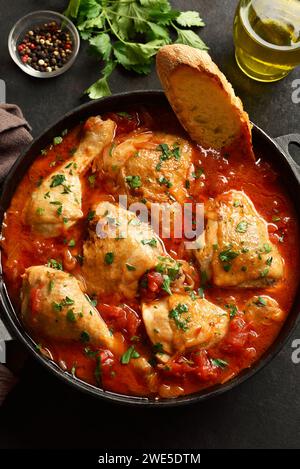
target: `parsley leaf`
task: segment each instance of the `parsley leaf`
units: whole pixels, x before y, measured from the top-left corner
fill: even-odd
[[[213,365],[222,369],[226,368],[228,366],[228,362],[224,360],[217,358],[215,359],[211,359],[211,361]]]
[[[178,36],[176,43],[178,43],[188,45],[192,47],[197,48],[201,50],[206,50],[208,49],[206,45],[205,44],[196,33],[191,30],[185,30],[178,28],[176,28]]]
[[[65,181],[65,175],[61,174],[57,174],[51,177],[52,180],[50,186],[52,188],[56,187],[63,184]]]
[[[172,8],[170,0],[70,0],[65,13],[76,25],[82,38],[88,41],[92,52],[100,58],[103,62],[102,76],[85,91],[91,99],[97,99],[111,94],[108,80],[116,65],[120,65],[139,74],[146,74],[150,73],[154,57],[160,47],[172,42],[170,32],[175,30],[177,34],[177,43],[188,44],[201,49],[207,49],[204,43],[194,31],[185,28],[205,26],[197,11],[190,11],[180,12]]]
[[[169,318],[173,319],[176,325],[176,327],[184,332],[188,331],[188,326],[189,318],[182,319],[181,316],[184,313],[188,312],[188,306],[185,304],[179,303],[176,307],[169,312]]]
[[[112,252],[107,252],[104,257],[105,264],[110,265],[113,263],[114,259],[114,253]]]
[[[199,27],[201,26],[205,26],[205,24],[201,18],[200,17],[199,12],[195,11],[184,11],[186,12],[181,12],[177,18],[176,17],[176,22],[180,25],[184,27],[190,27],[195,26]]]
[[[125,178],[127,183],[131,189],[136,189],[140,187],[141,187],[142,184],[140,176],[136,176],[130,175]]]
[[[135,349],[134,345],[131,345],[126,352],[121,356],[121,360],[120,360],[122,364],[128,364],[129,362],[132,358],[135,359],[140,357],[140,355]]]

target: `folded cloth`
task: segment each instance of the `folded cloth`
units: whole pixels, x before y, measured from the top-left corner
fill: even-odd
[[[10,104],[1,104],[0,107],[0,183],[1,185],[10,168],[23,149],[31,142],[32,138],[31,133],[30,135],[31,128],[27,122],[18,106]]]
[[[16,384],[17,380],[9,369],[3,365],[0,364],[0,407],[4,401],[4,400],[9,392],[15,384]]]
[[[31,128],[24,118],[22,113],[18,106],[10,104],[1,104],[0,107],[0,186],[1,186],[10,168],[24,148],[31,142],[32,138],[30,132]],[[8,368],[0,364],[0,407],[6,396],[17,380]]]

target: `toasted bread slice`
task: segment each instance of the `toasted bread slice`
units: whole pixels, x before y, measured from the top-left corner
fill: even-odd
[[[157,72],[168,99],[181,124],[195,141],[205,148],[221,149],[229,146],[237,140],[242,138],[247,149],[252,153],[251,136],[251,127],[248,115],[243,109],[242,101],[236,96],[232,87],[207,52],[196,49],[186,45],[175,44],[162,47],[157,54]]]

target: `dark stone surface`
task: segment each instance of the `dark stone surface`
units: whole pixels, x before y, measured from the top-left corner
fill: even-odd
[[[300,448],[300,365],[293,364],[291,359],[293,339],[300,338],[300,326],[286,346],[270,365],[252,379],[224,395],[204,403],[187,407],[163,410],[151,410],[117,406],[80,394],[52,377],[37,364],[29,360],[23,371],[20,383],[11,394],[0,412],[0,448],[93,448],[106,449],[119,447],[132,448]],[[82,91],[98,77],[97,61],[86,54],[86,48],[83,44],[76,64],[65,74],[60,77],[47,80],[34,79],[24,74],[10,59],[6,45],[9,29],[19,17],[31,11],[44,8],[62,11],[65,3],[59,0],[39,1],[0,0],[0,77],[7,83],[7,100],[21,106],[36,135],[65,113],[86,100],[80,96]],[[274,84],[258,84],[242,75],[234,62],[232,35],[232,21],[237,1],[231,0],[180,0],[172,2],[180,9],[198,9],[208,23],[201,34],[211,49],[211,54],[230,80],[243,101],[252,120],[273,136],[300,131],[300,105],[293,104],[291,99],[293,79],[300,78],[299,68],[282,81]],[[161,88],[155,73],[143,78],[116,69],[111,80],[112,92],[139,89]]]

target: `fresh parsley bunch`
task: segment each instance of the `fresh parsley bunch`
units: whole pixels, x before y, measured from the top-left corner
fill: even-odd
[[[89,87],[86,91],[91,99],[96,99],[111,94],[108,82],[109,77],[118,63],[126,69],[140,74],[146,74],[150,73],[153,57],[161,46],[173,42],[170,36],[171,29],[177,34],[176,43],[186,44],[201,49],[207,49],[206,45],[195,32],[185,28],[205,26],[197,11],[189,11],[181,12],[172,8],[168,0],[71,0],[64,14],[74,20],[77,26],[82,38],[89,41],[91,48],[102,58],[104,65],[102,72],[102,77]]]

